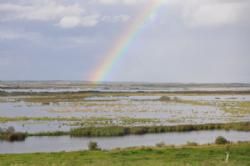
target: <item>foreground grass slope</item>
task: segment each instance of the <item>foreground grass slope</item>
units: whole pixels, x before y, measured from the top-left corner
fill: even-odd
[[[22,166],[26,165],[39,166],[73,166],[71,165],[79,166],[121,166],[125,165],[132,166],[152,166],[175,165],[202,165],[206,166],[215,165],[227,165],[244,166],[250,165],[250,143],[244,143],[230,146],[229,150],[230,154],[229,162],[225,164],[226,149],[225,145],[212,145],[208,146],[186,147],[181,147],[173,148],[169,147],[155,148],[138,148],[118,150],[106,151],[90,151],[74,152],[48,153],[24,154],[0,155],[0,166]]]

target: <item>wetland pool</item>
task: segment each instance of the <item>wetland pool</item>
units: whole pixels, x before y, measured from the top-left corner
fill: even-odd
[[[250,132],[236,131],[213,130],[211,131],[203,131],[181,132],[176,132],[157,134],[134,135],[118,137],[81,137],[59,136],[45,136],[41,137],[35,136],[26,138],[26,140],[22,142],[14,142],[0,141],[0,154],[13,153],[23,153],[46,152],[74,151],[89,149],[88,148],[88,143],[91,141],[97,142],[100,148],[107,150],[117,148],[124,148],[138,146],[154,146],[158,143],[164,142],[167,145],[183,145],[188,142],[195,142],[199,144],[203,144],[214,143],[217,136],[222,136],[232,142],[243,141],[250,141]]]

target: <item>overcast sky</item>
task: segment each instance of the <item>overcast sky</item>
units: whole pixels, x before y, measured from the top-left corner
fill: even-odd
[[[160,7],[146,22],[135,39],[130,44],[128,50],[112,69],[105,79],[107,81],[136,81],[159,82],[250,82],[250,0],[165,0]],[[94,72],[108,51],[114,46],[117,39],[151,0],[0,0],[0,80],[87,80],[90,74]]]

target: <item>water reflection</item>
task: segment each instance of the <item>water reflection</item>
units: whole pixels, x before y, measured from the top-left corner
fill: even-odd
[[[0,153],[22,153],[45,152],[73,151],[82,150],[86,150],[89,142],[93,141],[97,142],[99,146],[103,149],[108,149],[129,147],[138,146],[152,146],[159,142],[163,142],[170,145],[180,145],[185,144],[189,141],[196,142],[200,144],[213,143],[217,136],[222,136],[229,140],[234,142],[239,141],[250,141],[250,132],[230,131],[215,130],[213,131],[204,131],[184,132],[178,133],[178,132],[158,134],[134,135],[127,136],[121,137],[112,137],[90,138],[75,138],[68,136],[44,137],[29,137],[23,142],[14,142],[12,143],[4,141],[0,141]]]

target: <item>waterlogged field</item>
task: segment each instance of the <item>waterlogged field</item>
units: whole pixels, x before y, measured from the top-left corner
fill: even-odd
[[[229,95],[223,96],[201,95],[197,96],[191,95],[179,95],[154,94],[151,96],[147,96],[134,93],[124,96],[112,96],[112,94],[100,94],[103,96],[83,97],[74,101],[53,101],[58,96],[54,96],[51,102],[49,101],[50,96],[41,96],[1,97],[0,108],[0,122],[2,127],[14,126],[18,131],[29,132],[54,131],[65,131],[78,126],[99,125],[97,126],[114,125],[166,125],[189,124],[193,124],[231,122],[248,121],[250,120],[250,112],[249,108],[250,104],[250,95]],[[45,102],[44,104],[43,99],[49,100]],[[59,98],[59,95],[57,100],[65,100]],[[40,103],[38,98],[42,98]]]
[[[29,83],[24,83],[4,82],[0,87],[0,132],[4,133],[7,131],[25,133],[26,139],[21,142],[9,142],[5,139],[0,140],[0,153],[45,152],[67,150],[67,151],[76,150],[87,149],[87,143],[92,140],[96,141],[105,149],[109,149],[123,147],[154,145],[158,142],[176,145],[184,144],[188,141],[194,141],[200,144],[208,143],[212,143],[215,138],[220,135],[224,136],[229,140],[234,142],[241,141],[250,141],[250,87],[248,84],[238,85],[231,84],[227,85],[221,84],[210,85],[160,84],[130,84],[126,83],[114,84],[102,84],[98,85],[75,83],[41,83],[37,82]],[[102,129],[117,126],[124,128],[112,128],[112,131]],[[110,137],[106,138],[106,136],[120,136],[118,137]],[[45,146],[50,143],[55,146]],[[103,127],[100,132],[98,128]],[[1,137],[7,138],[9,135]],[[102,133],[106,131],[109,133]],[[72,137],[80,136],[76,138]]]

